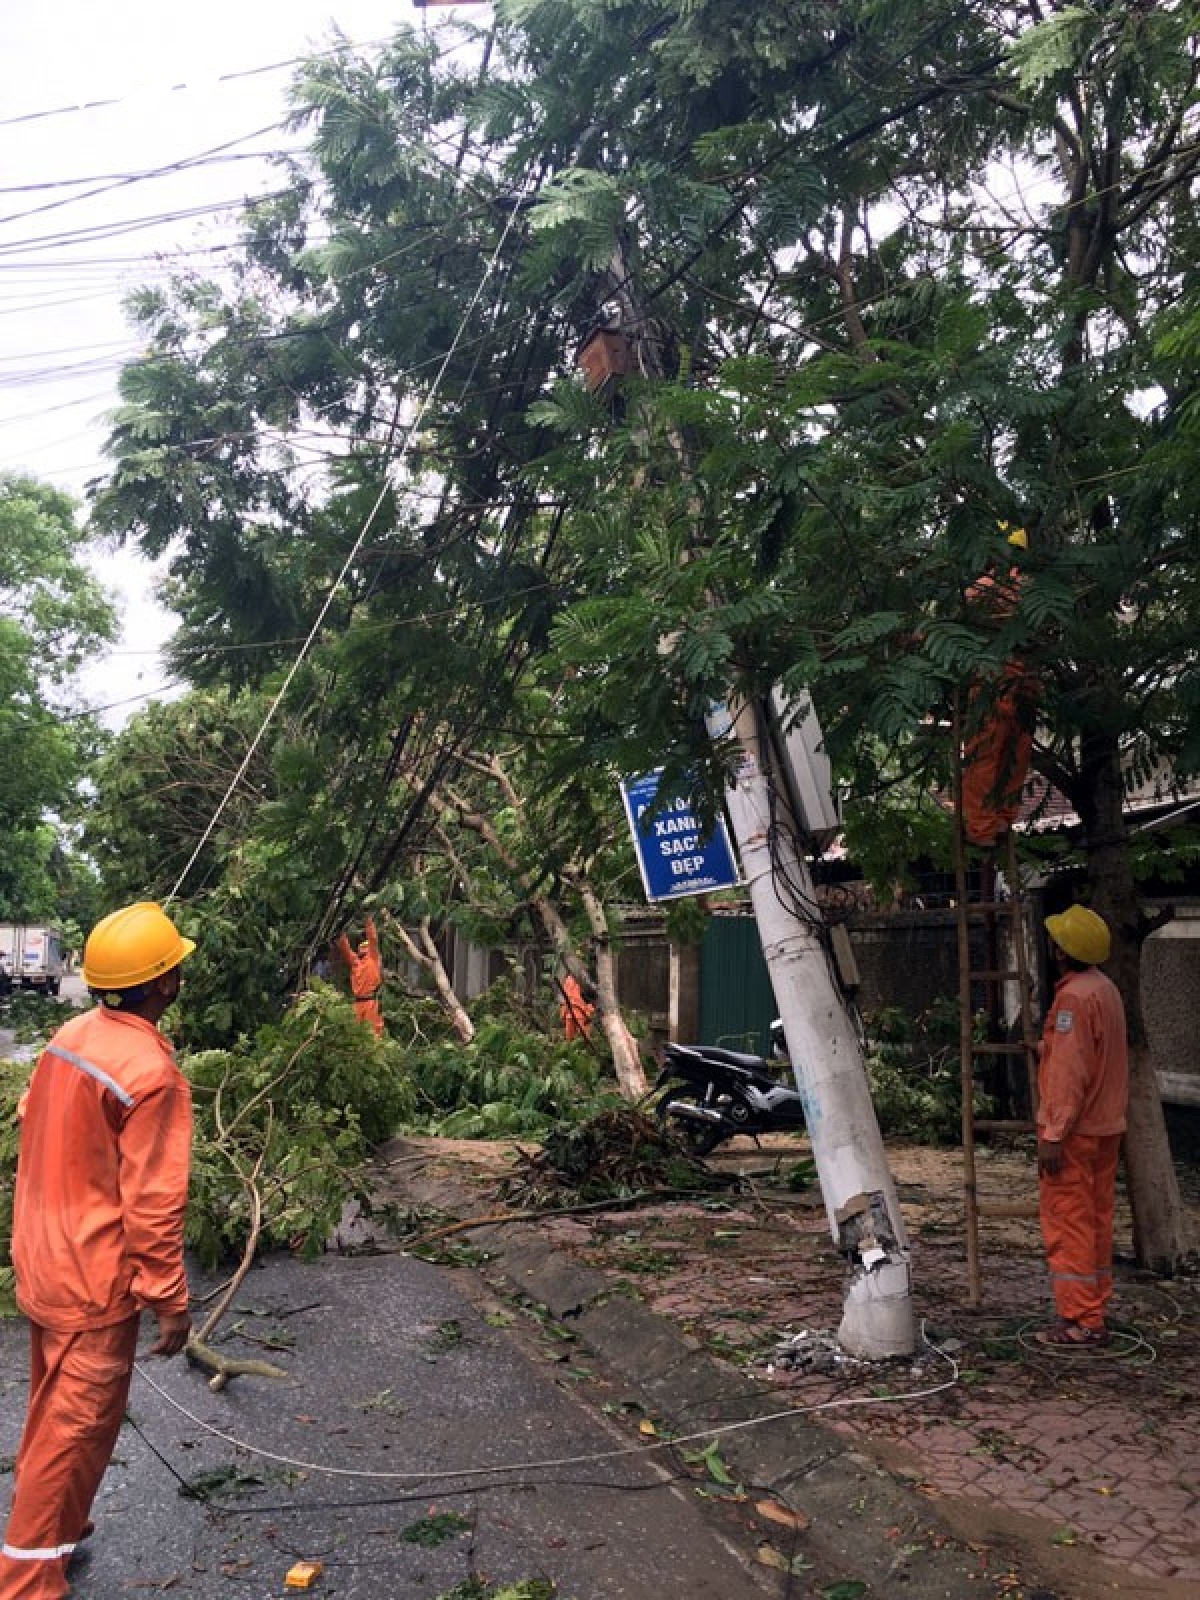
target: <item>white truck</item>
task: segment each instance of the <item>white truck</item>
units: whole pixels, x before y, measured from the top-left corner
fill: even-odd
[[[65,967],[60,930],[47,926],[0,924],[0,994],[21,989],[38,991],[49,996],[58,996]]]

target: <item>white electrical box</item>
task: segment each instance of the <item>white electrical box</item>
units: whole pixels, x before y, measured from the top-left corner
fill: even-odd
[[[841,827],[840,810],[833,790],[831,762],[825,752],[822,732],[810,699],[799,716],[795,702],[788,702],[777,686],[771,693],[770,708],[781,757],[786,761],[793,800],[798,809],[797,822],[805,833],[813,836],[823,847]]]

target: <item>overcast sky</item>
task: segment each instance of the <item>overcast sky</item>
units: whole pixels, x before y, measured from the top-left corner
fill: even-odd
[[[11,0],[0,9],[0,466],[27,472],[82,497],[85,483],[104,469],[102,446],[120,365],[137,350],[120,306],[131,287],[153,281],[178,262],[204,263],[245,196],[272,188],[279,177],[259,155],[297,143],[280,129],[294,58],[329,47],[335,23],[351,42],[369,44],[388,39],[397,21],[438,27],[454,10],[417,10],[410,0],[207,0],[190,7],[157,0],[42,0],[22,6]],[[98,567],[123,612],[123,635],[112,656],[90,675],[86,690],[94,704],[115,704],[104,719],[115,726],[165,682],[156,656],[171,623],[152,601],[153,573],[132,554],[107,554]],[[173,163],[186,164],[160,176],[146,176]]]

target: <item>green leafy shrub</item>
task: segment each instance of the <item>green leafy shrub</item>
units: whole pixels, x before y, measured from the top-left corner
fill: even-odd
[[[207,1266],[241,1250],[252,1228],[255,1204],[261,1204],[260,1248],[286,1245],[315,1253],[338,1221],[347,1198],[362,1194],[364,1167],[371,1150],[414,1114],[416,1097],[398,1044],[378,1038],[356,1019],[351,1002],[320,983],[300,997],[282,1019],[229,1049],[200,1051],[180,1058],[192,1086],[196,1119],[186,1240]],[[29,1063],[0,1062],[0,1309],[4,1301],[18,1135],[15,1105],[31,1073]],[[63,1011],[53,1008],[53,1024],[62,1021]]]
[[[0,1000],[0,1026],[12,1031],[17,1043],[42,1043],[70,1017],[91,1006],[90,1000],[81,1006],[73,1005],[31,990],[14,990]]]
[[[283,1018],[230,1049],[196,1052],[181,1062],[193,1086],[196,1122],[187,1240],[207,1265],[242,1247],[252,1226],[254,1206],[261,1206],[261,1247],[289,1245],[315,1254],[338,1221],[347,1198],[362,1195],[364,1165],[371,1151],[413,1115],[415,1096],[399,1045],[386,1037],[379,1039],[356,1019],[352,1005],[330,987],[318,983],[296,1001]]]
[[[617,1101],[615,1086],[603,1079],[603,1064],[582,1042],[569,1043],[526,1028],[489,1010],[479,1019],[477,1035],[469,1044],[447,1040],[407,1053],[407,1065],[416,1089],[418,1108],[410,1127],[444,1137],[477,1138],[541,1135],[556,1123],[577,1120],[595,1112],[602,1104]]]

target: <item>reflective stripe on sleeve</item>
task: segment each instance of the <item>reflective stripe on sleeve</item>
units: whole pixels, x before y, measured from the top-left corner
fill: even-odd
[[[134,1098],[105,1071],[85,1058],[52,1042],[46,1046],[46,1052],[60,1057],[81,1070],[114,1094],[125,1107],[132,1107],[135,1103]]]
[[[57,1560],[74,1552],[76,1543],[67,1543],[53,1547],[26,1549],[5,1543],[0,1549],[0,1553],[9,1559],[28,1562]]]

